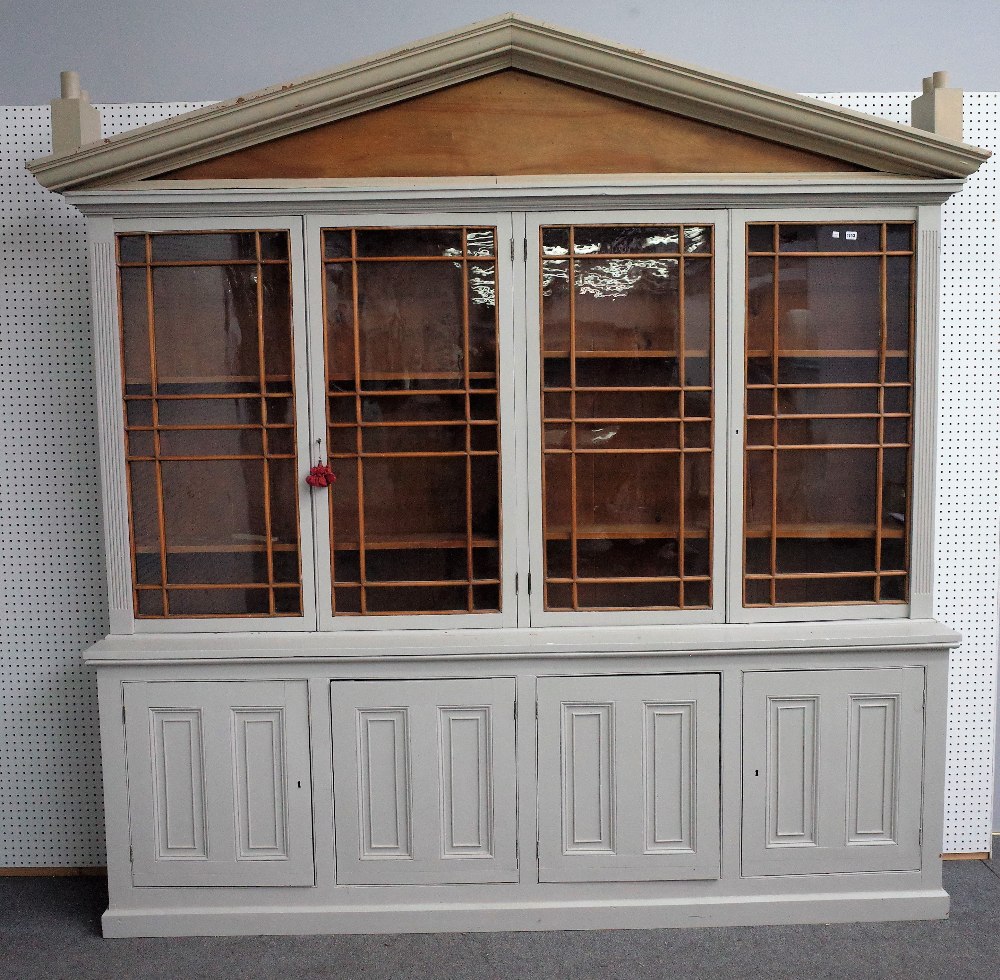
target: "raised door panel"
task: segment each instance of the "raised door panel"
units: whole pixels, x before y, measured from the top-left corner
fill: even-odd
[[[514,722],[515,685],[512,678],[477,680],[332,682],[331,689],[333,728],[337,881],[354,884],[420,884],[517,881]]]
[[[312,828],[306,682],[222,682],[126,683],[124,687],[130,819],[134,885],[311,885],[313,881]]]
[[[923,715],[923,670],[919,668],[883,668],[879,669],[749,672],[744,681],[744,792],[743,875],[755,875],[914,870],[920,867],[920,821]]]
[[[541,881],[657,880],[715,878],[719,875],[719,677],[708,674],[635,676],[541,678],[538,685],[539,856]]]

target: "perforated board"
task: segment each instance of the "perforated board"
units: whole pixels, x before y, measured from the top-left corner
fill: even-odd
[[[991,804],[994,793],[993,768],[998,637],[998,580],[1000,576],[1000,253],[998,249],[998,210],[1000,206],[1000,166],[995,155],[968,180],[965,189],[944,205],[941,312],[940,403],[936,546],[935,617],[961,632],[964,643],[952,654],[949,691],[949,728],[944,851],[948,853],[989,851]],[[964,101],[964,140],[1000,154],[1000,93],[966,93]],[[841,94],[819,97],[896,122],[908,123],[912,94]]]
[[[101,865],[104,861],[95,676],[81,666],[80,652],[107,630],[99,528],[98,488],[85,229],[81,216],[58,196],[43,190],[23,168],[24,162],[50,151],[48,107],[0,107],[0,276],[4,300],[0,310],[0,459],[0,596],[0,867]],[[980,851],[988,849],[997,641],[997,601],[1000,564],[1000,324],[996,213],[999,204],[996,162],[989,161],[945,210],[940,458],[939,462],[936,613],[966,638],[953,659],[950,699],[945,851]],[[1000,93],[966,95],[966,139],[981,146],[1000,149]],[[104,133],[110,134],[198,107],[202,103],[102,106]],[[820,97],[896,121],[907,122],[912,95],[847,94]]]
[[[81,664],[81,651],[108,631],[102,557],[85,220],[58,195],[46,191],[24,170],[24,162],[52,151],[48,106],[0,108],[0,419],[0,719],[0,867],[104,865],[103,816],[95,676]],[[193,103],[101,107],[105,135],[197,108]]]

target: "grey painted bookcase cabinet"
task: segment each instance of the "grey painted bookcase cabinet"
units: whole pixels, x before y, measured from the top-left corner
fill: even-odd
[[[958,637],[931,619],[939,207],[987,155],[951,139],[655,58],[512,15],[35,161],[31,172],[88,214],[111,633],[85,655],[99,674],[110,893],[105,935],[564,929],[942,917],[949,909],[940,874],[947,656]],[[59,110],[93,134],[93,110],[70,89]]]

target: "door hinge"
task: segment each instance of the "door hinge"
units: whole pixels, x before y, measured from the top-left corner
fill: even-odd
[[[133,848],[130,844],[129,851],[129,860],[130,864],[132,864],[134,859],[133,854]]]
[[[515,240],[512,238],[510,241],[510,258],[513,263],[515,260]]]
[[[527,572],[527,590],[529,595],[531,594],[532,586],[532,581],[531,572]]]
[[[523,240],[523,259],[525,266],[527,263],[528,240],[526,236]]]
[[[122,709],[122,720],[123,726],[125,725],[126,721],[126,710],[125,705],[123,702]]]

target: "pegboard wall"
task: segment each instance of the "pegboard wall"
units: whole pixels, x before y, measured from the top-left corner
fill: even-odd
[[[80,652],[107,632],[107,617],[101,549],[95,406],[90,328],[87,244],[84,219],[59,196],[46,191],[23,169],[26,161],[52,152],[48,107],[0,107],[0,382],[0,603],[0,867],[104,865],[103,813],[95,673],[83,667]],[[128,129],[194,108],[201,104],[101,106],[105,134]]]
[[[1000,93],[966,93],[964,101],[964,140],[995,153],[967,182],[964,191],[950,199],[943,209],[940,376],[940,413],[938,439],[935,617],[962,633],[964,643],[952,653],[949,690],[949,725],[944,852],[949,853],[990,851],[991,805],[993,800],[998,638],[998,589],[1000,574],[1000,253],[997,216],[1000,211]],[[844,93],[817,97],[900,123],[908,123],[912,96]]]
[[[0,411],[6,424],[0,429],[0,596],[0,867],[103,865],[103,822],[95,677],[81,665],[80,653],[107,631],[98,505],[98,472],[84,221],[61,197],[43,190],[24,169],[24,162],[51,151],[48,107],[0,107]],[[988,850],[997,655],[997,606],[1000,557],[1000,271],[997,250],[998,164],[992,159],[945,208],[936,614],[965,637],[951,664],[945,852]],[[1000,94],[966,94],[966,140],[1000,150]],[[199,107],[201,103],[101,106],[105,135]],[[899,122],[908,122],[911,94],[869,95],[848,93],[819,97]]]

